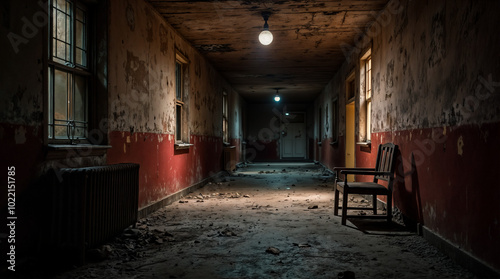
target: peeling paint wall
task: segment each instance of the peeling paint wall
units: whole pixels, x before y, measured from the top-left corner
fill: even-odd
[[[228,93],[229,100],[228,101],[228,110],[229,134],[230,144],[236,147],[236,150],[238,162],[242,162],[245,161],[245,148],[246,143],[243,139],[246,132],[246,102],[236,91],[232,90],[232,91]]]
[[[154,10],[149,4],[142,0],[116,1],[110,1],[110,40],[109,53],[110,61],[109,96],[110,140],[112,148],[108,153],[108,163],[135,162],[141,164],[139,206],[143,208],[214,175],[222,169],[222,95],[224,91],[230,96],[230,116],[231,138],[237,141],[241,139],[241,110],[244,104],[238,95],[213,67]],[[176,104],[175,89],[175,70],[176,52],[181,53],[188,61],[184,83],[186,120],[191,148],[184,150],[174,150],[175,136],[175,108]]]
[[[189,126],[191,134],[200,135],[219,135],[221,128],[220,118],[222,86],[229,88],[219,75],[198,52],[176,33],[161,16],[146,3],[130,0],[132,1],[111,1],[110,38],[110,117],[112,121],[112,130],[140,132],[174,134],[175,124],[174,112],[175,108],[174,80],[175,76],[175,59],[176,51],[181,52],[189,61],[187,68],[188,76],[185,82],[187,105],[189,112]]]
[[[242,132],[239,128],[245,103],[231,87],[201,55],[181,37],[143,0],[117,1],[96,1],[98,24],[96,34],[98,44],[95,57],[97,75],[94,90],[98,96],[90,101],[93,107],[90,126],[99,126],[100,138],[98,144],[113,146],[107,151],[55,150],[48,145],[45,121],[47,117],[47,73],[46,54],[47,15],[45,1],[3,1],[0,5],[1,62],[3,66],[0,70],[0,138],[2,145],[0,151],[1,167],[16,166],[16,197],[19,221],[16,225],[16,235],[19,241],[16,257],[20,261],[40,252],[32,248],[44,246],[41,242],[50,230],[46,227],[51,198],[46,196],[48,186],[44,176],[49,170],[65,167],[79,167],[131,162],[140,163],[140,207],[142,208],[201,181],[222,170],[222,92],[226,89],[232,99],[231,110],[236,116],[230,120],[233,141],[241,142]],[[175,53],[176,49],[189,59],[186,93],[187,124],[189,131],[189,141],[194,145],[188,150],[174,151],[175,107],[174,80]],[[6,219],[7,191],[1,191],[0,196],[1,218]],[[1,242],[0,250],[5,251],[6,242]],[[3,228],[0,233],[7,233]]]
[[[381,94],[374,97],[373,126],[373,132],[441,126],[457,126],[489,122],[496,122],[500,120],[500,95],[496,92],[500,86],[500,78],[498,64],[500,56],[497,50],[500,40],[496,28],[488,20],[495,17],[498,12],[498,3],[489,3],[469,1],[439,1],[429,5],[417,2],[408,2],[406,11],[395,15],[390,23],[373,41],[373,61],[375,82],[374,89]]]
[[[334,121],[337,121],[337,129],[345,127],[345,97],[344,99],[345,94],[340,93],[343,88],[337,78],[334,78],[326,85],[321,94],[315,101],[314,106],[316,109],[314,131],[313,135],[315,151],[316,151],[315,160],[321,161],[325,166],[331,169],[336,166],[343,166],[345,162],[345,153],[344,130],[339,130],[337,140],[333,138]],[[339,119],[335,120],[334,117],[334,100],[337,100],[338,106],[337,105]],[[322,116],[322,120],[320,124],[318,124],[319,115],[319,108],[321,108]],[[321,124],[321,136],[319,136],[318,129]],[[318,144],[319,141],[321,145]]]
[[[419,1],[391,1],[378,18],[374,18],[372,27],[365,29],[362,36],[351,47],[352,52],[342,67],[316,101],[315,107],[325,109],[325,104],[337,95],[340,101],[340,144],[345,138],[345,85],[348,75],[354,70],[356,74],[356,139],[360,140],[360,131],[365,120],[358,115],[364,101],[360,96],[360,59],[363,51],[371,46],[373,94],[372,101],[372,149],[356,147],[356,167],[373,167],[378,145],[387,142],[393,142],[399,145],[397,180],[394,189],[395,205],[409,218],[422,224],[435,233],[496,269],[500,270],[497,253],[500,248],[500,202],[500,190],[495,170],[499,168],[500,150],[492,140],[499,136],[500,124],[500,54],[497,49],[500,44],[500,37],[494,23],[500,9],[500,1],[463,1],[435,1],[431,3]],[[334,154],[322,157],[322,163],[330,167],[344,165],[343,158],[344,147],[337,149],[323,144],[322,154]],[[358,177],[361,181],[369,179]]]
[[[39,5],[28,5],[26,0],[12,3],[7,1],[1,4],[3,19],[0,23],[1,48],[0,57],[3,66],[0,70],[0,139],[2,146],[0,153],[2,170],[12,165],[18,167],[18,196],[28,189],[30,172],[36,172],[39,161],[42,156],[41,151],[43,140],[43,75],[44,67],[42,61],[43,50],[39,47],[43,42],[42,29],[35,26],[35,29],[23,29],[24,24],[23,18],[30,23],[35,14],[43,10]],[[2,209],[7,201],[7,191],[0,194]]]

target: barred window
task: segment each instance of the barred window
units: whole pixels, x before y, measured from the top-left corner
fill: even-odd
[[[81,140],[86,140],[88,136],[88,97],[91,72],[89,66],[88,27],[89,22],[88,9],[83,3],[73,0],[53,0],[49,2],[51,22],[49,30],[48,88],[48,139],[55,141],[77,143]]]

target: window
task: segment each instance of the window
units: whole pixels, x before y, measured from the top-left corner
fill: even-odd
[[[372,96],[372,78],[371,71],[372,67],[371,56],[371,50],[368,50],[361,59],[360,63],[361,69],[361,87],[363,90],[364,95],[362,99],[361,107],[364,112],[364,117],[359,119],[364,119],[364,125],[359,125],[365,128],[361,132],[362,139],[366,142],[371,142],[371,118]]]
[[[187,123],[187,105],[186,82],[186,71],[188,60],[184,56],[179,53],[176,54],[175,71],[175,86],[176,102],[175,114],[176,118],[175,137],[175,141],[177,144],[189,142],[189,137]]]
[[[338,142],[339,126],[339,116],[338,101],[338,97],[335,97],[332,102],[332,113],[331,115],[332,119],[331,123],[332,137],[332,142],[330,143],[334,144]]]
[[[223,142],[225,143],[229,143],[229,139],[228,120],[228,97],[226,92],[223,92],[223,113],[222,117],[223,123]]]
[[[73,0],[54,0],[49,2],[51,21],[49,28],[48,88],[48,137],[51,142],[68,142],[75,144],[88,139],[88,105],[91,70],[89,66],[89,50],[88,43],[89,13],[87,7],[79,1]]]

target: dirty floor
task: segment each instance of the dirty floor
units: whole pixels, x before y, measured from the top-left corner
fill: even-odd
[[[458,266],[414,233],[395,223],[389,226],[383,220],[353,221],[342,227],[339,217],[333,215],[333,177],[318,165],[311,163],[253,163],[239,169],[231,175],[209,184],[199,190],[139,221],[136,227],[128,229],[120,236],[94,252],[93,259],[106,258],[59,274],[55,278],[267,278],[337,278],[340,272],[352,271],[356,279],[367,278],[476,278],[472,274]],[[349,202],[370,205],[361,196]]]

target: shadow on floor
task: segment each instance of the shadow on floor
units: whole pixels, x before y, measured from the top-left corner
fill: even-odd
[[[364,219],[348,219],[352,225],[348,224],[347,226],[354,229],[358,230],[366,234],[374,235],[395,236],[412,236],[416,234],[411,231],[406,227],[394,222],[388,223],[384,220]]]

